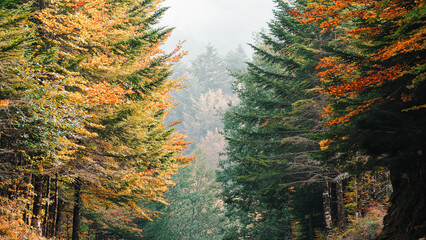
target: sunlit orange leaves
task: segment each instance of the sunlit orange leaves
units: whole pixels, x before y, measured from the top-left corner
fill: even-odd
[[[323,152],[324,151],[328,149],[330,144],[333,142],[333,141],[329,139],[324,139],[326,140],[322,140],[319,142],[320,148]]]
[[[344,116],[338,117],[329,121],[328,120],[327,126],[336,125],[349,122],[350,121],[352,117],[356,116],[361,113],[366,111],[369,110],[371,105],[381,99],[382,98],[375,98],[373,99],[364,101],[364,102],[358,105],[355,109],[351,107],[348,107],[344,110],[346,110],[346,114]]]
[[[185,141],[186,137],[186,135],[182,134],[178,133],[180,132],[176,132],[172,134],[166,143],[164,147],[166,151],[173,152],[181,152],[189,147],[186,145],[189,143]],[[188,161],[181,158],[179,159],[182,160],[185,162],[187,162]]]
[[[125,90],[122,88],[118,86],[118,87],[111,86],[110,84],[106,82],[102,82],[102,83],[92,85],[92,86],[86,88],[86,96],[90,105],[110,104],[114,104],[123,103],[125,100],[125,95],[133,93],[133,91],[131,90]]]
[[[171,63],[175,63],[181,60],[184,56],[188,55],[188,52],[183,50],[183,41],[180,41],[176,47],[173,51],[171,56],[168,59],[169,62]]]
[[[115,28],[118,24],[122,24],[125,20],[120,18],[119,14],[111,14],[106,10],[112,8],[103,0],[65,0],[61,1],[53,1],[48,8],[34,14],[37,19],[43,24],[39,27],[44,31],[42,33],[44,38],[52,40],[56,43],[65,47],[64,51],[69,53],[77,50],[82,51],[86,51],[95,47],[101,49],[105,49],[107,43],[129,33],[125,31]],[[76,10],[64,13],[63,9],[71,9]]]
[[[105,228],[120,224],[128,229],[135,226],[134,217],[150,218],[153,214],[143,206],[149,201],[166,202],[163,195],[173,183],[171,177],[194,158],[184,156],[183,151],[188,147],[184,135],[174,132],[162,122],[169,111],[174,105],[169,92],[183,87],[180,79],[168,80],[172,65],[185,55],[181,43],[169,54],[161,48],[172,30],[155,25],[163,12],[160,8],[161,0],[110,1],[106,0],[46,0],[42,1],[25,1],[9,14],[2,3],[0,29],[1,48],[0,71],[2,79],[0,106],[5,127],[0,130],[4,149],[1,163],[6,163],[6,180],[11,176],[21,176],[30,185],[39,181],[34,178],[42,178],[38,192],[26,189],[24,199],[12,203],[0,198],[0,238],[15,239],[38,239],[36,231],[48,235],[45,229],[39,231],[28,226],[26,218],[33,209],[34,195],[42,198],[43,210],[29,217],[41,220],[43,227],[54,223],[52,211],[57,210],[50,208],[49,191],[53,190],[52,178],[56,178],[55,189],[64,188],[68,190],[56,195],[55,203],[58,208],[58,199],[70,199],[73,186],[76,193],[82,189],[81,203],[88,212],[101,213]],[[1,180],[0,187],[18,192],[12,185]],[[20,204],[15,214],[5,205]],[[66,208],[64,218],[64,224],[73,217]],[[89,235],[86,230],[80,238],[87,239]],[[14,234],[27,231],[32,235]],[[82,221],[90,226],[89,218]],[[19,166],[9,163],[20,161]],[[6,194],[16,199],[18,195]],[[64,235],[57,238],[69,238]],[[96,235],[96,229],[91,234]],[[75,201],[79,202],[77,195]]]
[[[349,96],[354,97],[359,92],[363,90],[368,87],[378,87],[385,81],[393,81],[400,77],[404,73],[400,70],[403,68],[401,65],[397,65],[387,68],[376,65],[377,70],[370,70],[364,72],[363,76],[359,77],[357,75],[356,70],[358,67],[354,64],[332,64],[328,63],[327,66],[334,66],[318,74],[318,76],[321,76],[323,82],[327,82],[327,79],[336,75],[345,76],[341,81],[341,85],[335,85],[327,88],[320,92],[330,95],[342,95],[349,94]],[[320,64],[319,66],[324,66]]]
[[[384,3],[383,1],[377,0],[320,0],[322,1],[314,0],[310,0],[308,5],[305,11],[295,11],[291,14],[297,17],[302,23],[315,23],[322,27],[324,31],[331,29],[339,25],[344,21],[348,21],[353,18],[358,18],[375,20],[379,17],[381,18],[390,19],[404,15],[408,11],[405,9],[400,7],[401,0]]]
[[[332,119],[327,125],[335,125],[348,122],[352,118],[370,109],[371,105],[380,99],[384,101],[392,101],[398,98],[409,106],[410,102],[415,99],[412,93],[404,93],[400,96],[383,96],[379,98],[367,97],[365,93],[381,87],[388,83],[406,79],[404,88],[412,89],[420,82],[424,81],[424,72],[425,61],[421,53],[426,47],[426,26],[424,18],[425,6],[423,1],[415,1],[408,5],[404,0],[386,1],[375,0],[371,1],[363,0],[310,0],[307,8],[303,11],[294,11],[290,13],[301,22],[318,25],[327,31],[339,28],[338,34],[342,35],[339,39],[349,46],[340,46],[342,51],[354,55],[347,58],[334,56],[323,58],[317,68],[322,70],[318,75],[324,84],[324,88],[320,92],[345,103],[353,102],[353,107],[340,107],[338,114],[332,110],[331,106],[324,110],[324,115]],[[413,106],[405,110],[415,110],[422,109],[422,106]],[[411,59],[404,61],[397,59]]]
[[[0,99],[0,107],[9,107],[9,100],[7,99]]]
[[[95,55],[87,59],[82,65],[85,68],[91,70],[98,70],[111,71],[121,67],[122,64],[126,62],[127,58],[119,55],[112,55],[108,52],[104,54],[101,53],[97,55]]]
[[[418,51],[426,48],[426,27],[425,27],[418,30],[414,33],[408,37],[401,38],[394,43],[388,46],[381,50],[376,54],[371,57],[372,60],[385,60],[397,55],[397,54],[408,53],[414,51]]]
[[[25,203],[22,198],[9,199],[4,197],[0,197],[0,233],[1,239],[16,240],[26,239],[41,240],[47,240],[46,238],[42,237],[35,233],[31,227],[24,223],[22,216],[22,212],[24,211],[25,207]]]

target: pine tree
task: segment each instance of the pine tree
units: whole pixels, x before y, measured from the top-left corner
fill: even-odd
[[[249,63],[247,73],[235,74],[238,80],[235,84],[241,103],[231,108],[225,115],[225,136],[228,141],[227,158],[221,165],[224,169],[218,177],[224,188],[223,197],[228,209],[228,216],[237,220],[236,229],[230,229],[228,239],[240,237],[246,239],[280,239],[291,238],[299,230],[301,239],[313,239],[314,229],[324,227],[322,200],[323,186],[338,174],[334,171],[324,170],[320,164],[312,158],[312,154],[319,150],[318,141],[315,136],[325,131],[320,115],[320,106],[326,104],[316,91],[320,85],[319,79],[315,76],[315,66],[323,52],[319,47],[327,44],[328,34],[320,34],[320,28],[300,24],[288,13],[292,8],[283,1],[277,1],[276,19],[269,24],[270,32],[261,34],[259,44],[253,47],[255,51],[254,61]],[[295,1],[294,6],[303,7],[301,3]],[[306,199],[303,203],[298,199]]]

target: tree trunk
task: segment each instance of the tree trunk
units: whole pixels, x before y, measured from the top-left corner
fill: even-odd
[[[419,155],[417,159],[408,159],[405,161],[399,161],[401,164],[391,167],[390,172],[391,181],[393,188],[393,192],[391,198],[391,204],[387,214],[384,219],[384,227],[382,233],[378,239],[383,240],[418,239],[426,237],[426,163],[426,151],[423,150],[418,153]]]
[[[80,221],[81,201],[81,183],[79,179],[77,177],[74,182],[75,199],[74,200],[73,220],[72,240],[80,240]]]
[[[325,226],[327,230],[327,231],[331,230],[332,226],[331,204],[331,200],[330,185],[328,180],[326,180],[323,193],[323,204],[324,212]]]
[[[64,206],[64,203],[62,199],[58,198],[57,214],[56,215],[54,231],[54,236],[57,237],[58,237],[60,229],[60,224],[62,211]]]
[[[59,190],[58,186],[59,178],[58,174],[56,174],[55,185],[55,192],[54,201],[52,209],[52,222],[51,224],[49,236],[52,237],[52,236],[56,236],[55,230],[56,228],[56,222],[58,215],[58,210],[59,202],[58,204],[59,198]]]
[[[361,198],[359,189],[358,185],[358,181],[355,179],[355,210],[355,219],[358,220],[361,216],[362,218],[361,210],[361,206],[360,202]]]
[[[47,202],[45,207],[45,211],[44,222],[43,220],[44,227],[43,231],[45,236],[48,237],[49,231],[49,222],[50,204],[49,206],[50,198],[50,183],[51,179],[50,176],[46,176],[46,189],[45,196],[47,200]]]
[[[308,224],[308,235],[309,239],[315,239],[314,234],[315,236],[314,228],[313,230],[312,223],[312,215],[309,215]]]
[[[338,179],[336,182],[336,186],[337,204],[337,214],[338,226],[341,230],[344,227],[345,223],[344,201],[343,190],[343,184],[341,179]]]
[[[31,221],[31,225],[39,236],[42,236],[41,216],[42,208],[42,197],[43,177],[40,175],[35,175],[34,178],[34,194],[35,192],[33,207],[33,216]]]

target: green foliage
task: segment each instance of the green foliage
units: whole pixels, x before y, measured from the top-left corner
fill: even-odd
[[[19,8],[19,6],[26,3],[31,2],[30,0],[5,0],[1,2],[0,3],[0,8],[10,9]]]
[[[165,195],[171,205],[151,204],[149,208],[165,213],[159,215],[159,219],[155,218],[153,222],[141,220],[137,223],[143,231],[145,239],[221,239],[223,234],[223,226],[230,224],[224,217],[223,204],[219,197],[219,187],[215,180],[214,169],[217,168],[220,152],[224,150],[225,142],[219,132],[223,127],[220,116],[227,107],[228,103],[236,99],[230,94],[230,86],[231,76],[228,75],[227,70],[242,65],[245,55],[242,48],[228,54],[229,58],[223,59],[218,55],[214,46],[208,45],[205,53],[200,55],[190,64],[181,63],[174,66],[174,73],[171,78],[185,77],[186,88],[173,94],[175,101],[179,106],[167,117],[166,122],[182,120],[182,124],[178,124],[175,128],[188,135],[189,140],[195,140],[191,147],[186,151],[198,156],[194,163],[182,170],[173,179],[178,183]]]
[[[219,186],[215,181],[215,176],[214,171],[208,165],[207,158],[199,148],[194,152],[199,157],[191,163],[191,165],[182,170],[174,179],[177,184],[171,188],[167,196],[170,201],[170,205],[166,206],[157,206],[157,210],[164,213],[152,222],[145,222],[141,225],[144,235],[144,239],[162,240],[185,239],[191,240],[192,239],[206,240],[213,239],[222,239],[223,229],[224,223],[223,222],[223,204],[217,196],[220,191]]]
[[[185,137],[167,128],[163,123],[168,111],[173,105],[169,92],[180,88],[180,81],[168,80],[172,64],[182,57],[179,46],[170,54],[158,49],[169,36],[171,29],[154,27],[165,10],[159,6],[159,1],[40,1],[30,2],[2,1],[0,8],[1,21],[0,36],[1,86],[0,91],[1,107],[0,149],[2,169],[0,176],[2,196],[18,195],[27,201],[22,212],[25,225],[31,223],[37,235],[52,236],[55,226],[60,230],[58,216],[59,202],[73,203],[76,207],[82,204],[89,217],[92,213],[99,213],[96,224],[82,225],[100,228],[82,229],[88,232],[108,233],[108,237],[141,236],[131,221],[137,215],[148,219],[153,213],[144,207],[150,201],[165,202],[162,197],[168,186],[172,185],[171,176],[192,159],[181,154],[186,147]],[[57,231],[55,236],[69,238],[68,233]],[[128,221],[118,223],[117,218],[129,217]],[[78,219],[79,215],[75,207],[73,219]],[[73,229],[79,229],[78,221],[74,221]],[[54,175],[57,182],[54,188],[51,183]],[[70,206],[62,207],[66,212]],[[51,192],[56,190],[54,199]]]
[[[277,1],[278,8],[275,12],[276,19],[269,24],[271,32],[261,34],[259,43],[253,47],[255,51],[254,61],[248,63],[247,72],[236,73],[235,89],[241,101],[239,105],[233,106],[227,111],[224,117],[225,128],[224,134],[228,144],[226,151],[227,158],[221,162],[222,170],[217,177],[224,189],[222,195],[228,211],[227,216],[237,223],[228,234],[228,239],[288,239],[294,237],[293,225],[296,221],[303,225],[299,228],[301,240],[312,238],[314,229],[323,227],[321,194],[323,182],[334,174],[322,169],[318,162],[312,159],[311,155],[319,150],[318,142],[313,136],[324,131],[320,114],[320,108],[325,102],[315,90],[319,88],[320,83],[313,69],[323,52],[319,50],[327,36],[320,33],[319,28],[300,24],[286,12],[291,7],[282,1]],[[298,186],[298,190],[293,194],[291,186]]]

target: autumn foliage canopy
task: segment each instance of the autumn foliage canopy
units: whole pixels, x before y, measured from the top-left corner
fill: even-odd
[[[174,105],[169,93],[182,87],[180,80],[168,80],[172,65],[185,55],[180,45],[170,54],[160,48],[170,35],[170,29],[153,27],[165,9],[160,6],[161,1],[60,0],[56,1],[38,0],[34,1],[7,1],[1,4],[0,42],[1,82],[0,96],[1,134],[1,195],[19,203],[11,219],[20,219],[21,228],[7,227],[0,232],[9,236],[24,237],[25,232],[14,232],[32,226],[38,236],[53,237],[68,237],[72,234],[62,228],[73,219],[73,239],[79,239],[81,205],[85,210],[85,224],[97,224],[96,232],[84,234],[106,234],[116,224],[120,223],[120,218],[125,217],[131,230],[133,218],[149,218],[156,214],[143,207],[149,201],[167,202],[161,195],[172,185],[171,176],[192,159],[181,155],[187,144],[183,135],[175,132],[163,124],[163,120]],[[99,217],[96,223],[88,217],[94,213],[109,217]],[[3,227],[13,222],[1,222]]]

